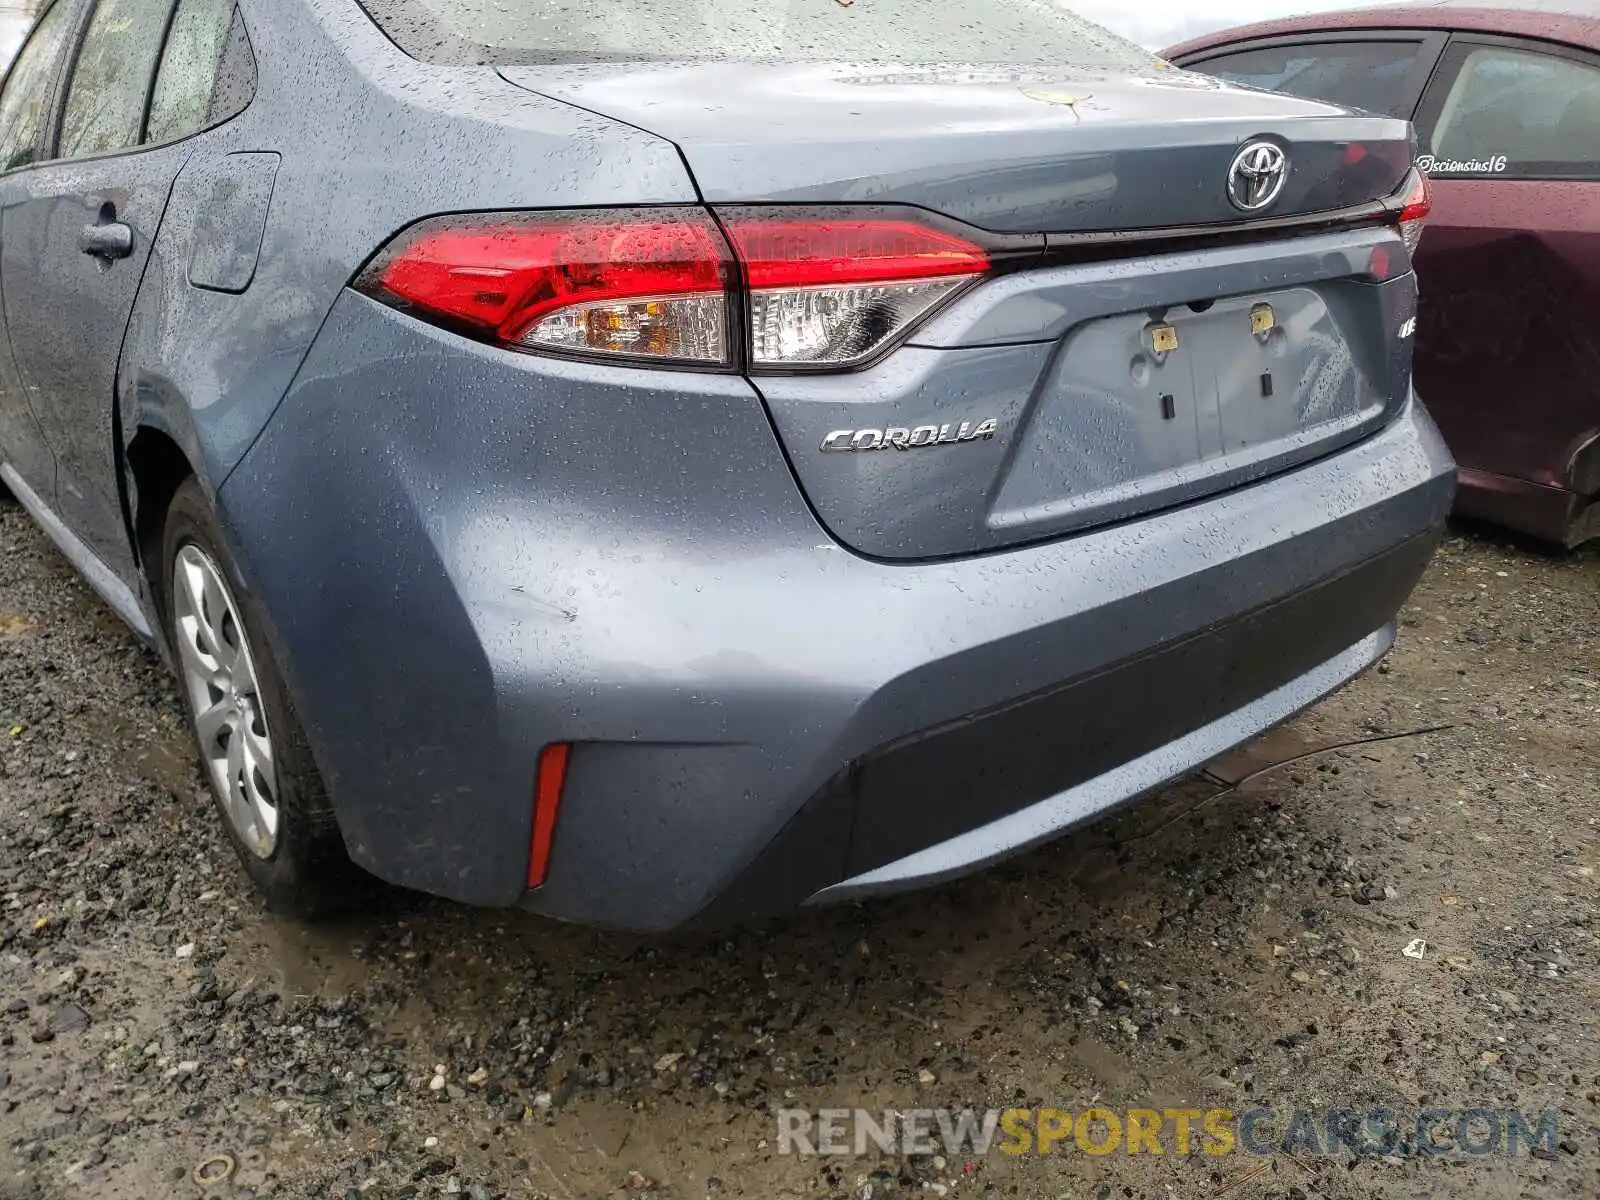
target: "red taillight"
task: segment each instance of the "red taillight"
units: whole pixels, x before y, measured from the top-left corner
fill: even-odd
[[[533,824],[527,878],[528,888],[537,888],[543,884],[547,875],[554,834],[570,753],[570,743],[552,743],[544,748],[539,756],[535,785]]]
[[[433,219],[408,229],[361,277],[362,289],[422,314],[469,326],[506,345],[712,363],[730,362],[726,292],[731,275],[725,243],[709,215],[697,209],[577,211],[536,215],[498,214]]]
[[[1431,210],[1431,189],[1427,176],[1414,170],[1411,185],[1405,196],[1397,217],[1398,228],[1409,252],[1415,253]]]
[[[775,288],[876,283],[978,274],[989,270],[990,258],[983,248],[963,238],[904,218],[831,218],[792,219],[777,209],[753,210],[720,210],[720,214],[752,290]]]
[[[418,315],[510,347],[706,366],[732,366],[735,346],[730,334],[735,252],[742,268],[750,363],[754,367],[857,365],[884,349],[968,283],[992,269],[983,246],[912,216],[844,210],[733,207],[713,215],[697,207],[473,215],[425,220],[400,235],[363,273],[356,285],[368,294]]]

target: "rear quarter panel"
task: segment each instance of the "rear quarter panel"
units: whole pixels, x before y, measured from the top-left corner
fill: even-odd
[[[241,116],[195,138],[194,154],[178,180],[130,326],[119,383],[125,440],[142,424],[165,430],[185,451],[209,492],[215,493],[278,406],[339,292],[371,254],[398,230],[426,215],[456,210],[694,201],[695,192],[675,149],[662,140],[516,88],[488,69],[431,67],[404,56],[349,0],[244,0],[242,6],[259,72],[255,98]],[[259,258],[248,272],[235,260],[218,264],[217,197],[252,188],[265,213],[247,204],[222,205],[224,223],[247,227],[229,235],[240,245],[259,235]],[[261,187],[260,155],[280,158],[267,186]]]

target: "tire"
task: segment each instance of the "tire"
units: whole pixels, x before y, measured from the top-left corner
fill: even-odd
[[[190,478],[176,490],[164,524],[159,577],[153,581],[173,653],[185,708],[201,759],[201,768],[229,838],[270,910],[303,917],[322,915],[346,907],[361,889],[362,875],[348,859],[334,815],[282,677],[273,659],[255,598],[243,584],[211,507],[196,480]]]

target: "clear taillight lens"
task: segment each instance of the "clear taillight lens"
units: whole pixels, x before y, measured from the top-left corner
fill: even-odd
[[[1426,221],[1431,211],[1431,191],[1427,177],[1419,172],[1413,172],[1412,181],[1397,218],[1398,228],[1409,253],[1415,253],[1424,230]]]
[[[752,367],[845,366],[867,359],[899,337],[941,303],[991,267],[987,251],[965,238],[903,217],[799,215],[783,209],[718,210],[748,282]]]
[[[752,362],[761,365],[802,364],[844,365],[868,357],[966,283],[969,277],[926,282],[811,288],[770,289],[751,293]]]
[[[418,223],[390,244],[358,280],[359,288],[398,306],[508,346],[698,364],[731,363],[727,293],[733,274],[725,242],[708,214],[698,209],[639,209],[444,217]]]
[[[663,296],[631,301],[588,303],[570,306],[538,320],[518,341],[529,348],[554,348],[586,353],[597,352],[675,359],[687,362],[724,363],[730,359],[727,343],[727,306],[723,294],[704,296]]]

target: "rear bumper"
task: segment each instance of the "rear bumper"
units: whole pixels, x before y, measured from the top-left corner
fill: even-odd
[[[1438,538],[1432,532],[1272,604],[1048,691],[876,748],[836,777],[746,874],[747,884],[723,897],[710,917],[884,894],[951,879],[1041,843],[1173,780],[1294,715],[1376,663],[1394,643],[1393,618],[1431,556]],[[851,820],[843,880],[829,877],[838,868],[790,842],[805,839],[808,812],[849,812]],[[787,895],[771,886],[778,877],[794,880]]]
[[[800,496],[757,396],[737,377],[654,373],[642,395],[639,374],[475,348],[349,295],[336,306],[294,390],[218,497],[244,573],[263,600],[274,644],[354,858],[385,879],[475,903],[520,905],[554,917],[641,930],[743,916],[944,877],[1016,850],[1159,784],[1308,704],[1381,654],[1395,612],[1421,571],[1452,499],[1454,466],[1420,405],[1356,446],[1245,488],[1075,537],[961,560],[888,564],[852,556],[821,530]],[[524,888],[538,751],[553,740],[574,743],[547,882],[535,893]]]
[[[1544,541],[1571,548],[1600,535],[1600,496],[1583,496],[1566,489],[1482,470],[1463,467],[1460,471],[1455,511],[1462,516],[1487,522]]]
[[[824,903],[891,893],[955,878],[1055,837],[1118,806],[1152,791],[1288,718],[1338,688],[1379,660],[1393,644],[1394,628],[1390,623],[1309,671],[1295,677],[1234,710],[1209,721],[1050,796],[977,827],[831,885],[813,894],[807,903]],[[923,769],[931,776],[939,755],[931,755]],[[1083,687],[1078,698],[1092,697],[1097,688]]]

